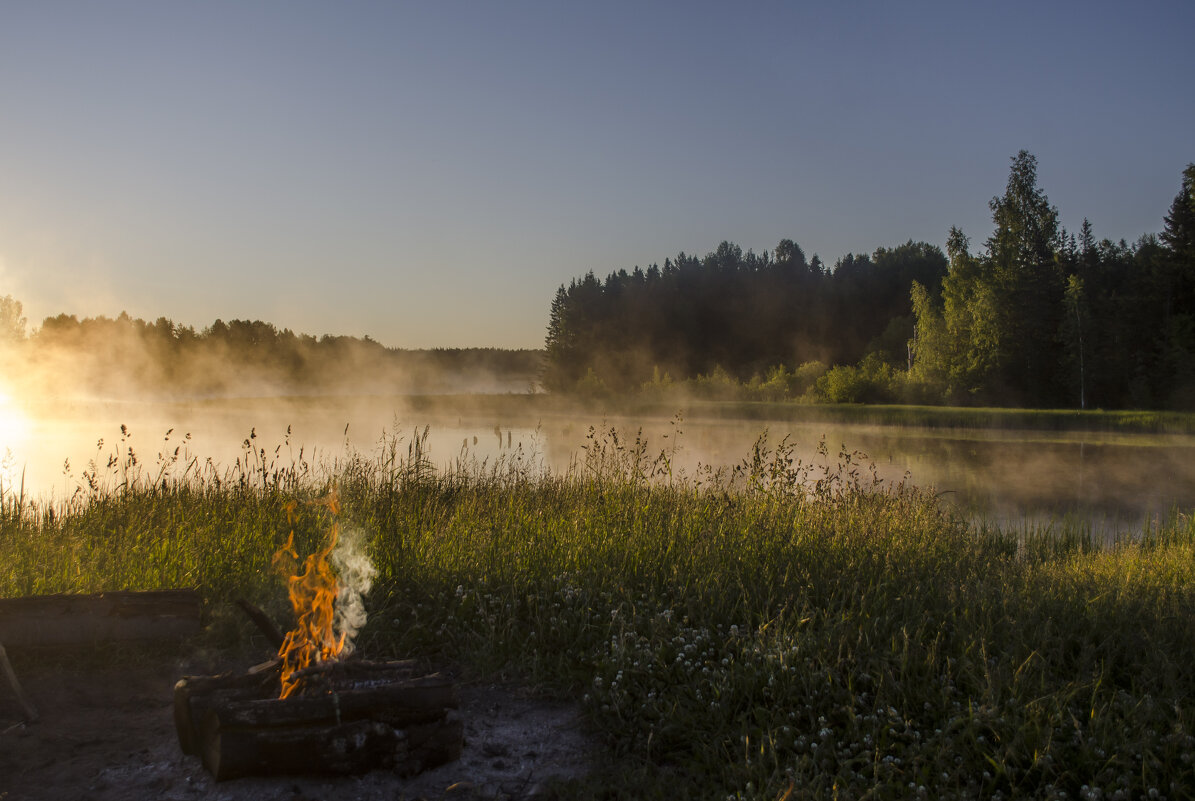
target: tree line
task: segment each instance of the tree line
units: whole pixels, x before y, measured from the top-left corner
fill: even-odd
[[[786,239],[772,253],[754,254],[726,241],[702,259],[682,253],[646,270],[618,271],[599,281],[592,272],[558,290],[550,311],[545,386],[565,392],[582,380],[597,381],[614,391],[634,390],[661,373],[681,379],[721,371],[741,381],[777,365],[817,361],[828,363],[852,362],[873,351],[882,351],[889,360],[903,357],[913,325],[909,288],[914,281],[937,288],[947,271],[947,258],[936,246],[911,242],[870,255],[847,255],[830,271],[815,254],[809,261],[798,244]]]
[[[648,269],[620,270],[600,280],[591,272],[559,288],[552,303],[546,341],[545,387],[563,393],[690,391],[709,397],[799,398],[835,402],[904,402],[1087,408],[1195,408],[1195,164],[1186,167],[1160,236],[1144,235],[1132,244],[1098,239],[1086,218],[1078,234],[1067,232],[1037,181],[1037,159],[1024,150],[1013,157],[1005,193],[990,200],[994,230],[977,252],[960,229],[950,229],[944,254],[936,245],[913,241],[868,255],[847,254],[830,269],[786,238],[771,253],[755,254],[726,241],[702,259],[682,253]]]
[[[6,378],[47,395],[82,394],[118,397],[139,394],[166,396],[249,396],[263,394],[386,394],[526,391],[537,379],[542,368],[540,351],[479,348],[413,350],[387,347],[369,337],[298,334],[259,320],[218,320],[200,330],[161,317],[151,322],[122,313],[114,318],[104,316],[79,318],[65,314],[46,318],[38,329],[28,334],[21,301],[0,296],[0,343]]]

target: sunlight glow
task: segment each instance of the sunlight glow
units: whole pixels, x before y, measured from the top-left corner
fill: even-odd
[[[0,387],[0,455],[16,450],[27,441],[31,433],[31,424],[24,412],[14,401],[9,393]]]

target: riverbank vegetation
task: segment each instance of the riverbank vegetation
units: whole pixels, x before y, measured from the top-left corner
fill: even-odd
[[[657,394],[572,396],[495,394],[483,396],[463,395],[434,395],[393,398],[395,405],[417,419],[431,414],[488,417],[530,427],[549,419],[627,419],[638,425],[653,421],[666,421],[680,414],[686,420],[700,421],[717,420],[810,424],[887,426],[934,429],[1083,432],[1139,434],[1195,434],[1195,413],[1176,411],[1043,409],[996,407],[881,404],[806,404],[761,397],[740,385],[726,385],[726,390],[712,395],[693,390],[689,385],[677,383],[669,391]]]
[[[254,601],[281,619],[289,607],[269,559],[293,528],[300,549],[309,551],[327,534],[329,506],[310,502],[335,489],[341,501],[340,525],[361,532],[378,572],[357,650],[370,658],[413,655],[455,663],[474,677],[515,679],[579,700],[610,762],[569,796],[735,798],[802,797],[1180,799],[1195,796],[1195,524],[1184,514],[1110,544],[1081,529],[1058,532],[975,529],[952,517],[929,491],[879,482],[858,454],[839,453],[824,470],[795,461],[787,444],[762,441],[733,469],[678,476],[668,450],[656,453],[639,437],[595,431],[571,471],[548,474],[532,454],[438,470],[423,456],[421,435],[386,441],[375,455],[348,455],[331,464],[277,463],[247,439],[243,458],[226,471],[167,456],[152,465],[127,451],[91,468],[79,493],[68,501],[32,503],[6,486],[0,501],[0,595],[198,586],[214,616],[209,638],[236,637],[239,623],[227,610],[236,597]]]
[[[200,331],[163,317],[152,322],[129,316],[82,318],[66,314],[48,317],[30,333],[20,300],[0,296],[0,372],[4,377],[2,390],[22,396],[183,399],[222,397],[471,392],[525,392],[539,381],[543,353],[535,349],[459,348],[418,350],[388,347],[368,337],[301,334],[260,320],[217,320]]]
[[[603,281],[591,273],[560,287],[553,302],[546,344],[545,386],[555,391],[583,394],[669,393],[679,384],[699,394],[750,394],[760,399],[839,403],[919,403],[1054,408],[1195,409],[1195,164],[1186,167],[1159,236],[1143,235],[1136,243],[1099,241],[1087,219],[1077,234],[1067,232],[1037,181],[1037,160],[1024,150],[1013,158],[1005,192],[989,201],[995,229],[977,253],[962,230],[951,228],[944,253],[935,245],[914,242],[861,255],[847,254],[831,269],[788,239],[758,255],[726,241],[703,259],[683,253],[659,266],[612,272]]]

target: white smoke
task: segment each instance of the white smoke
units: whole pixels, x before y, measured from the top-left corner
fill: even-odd
[[[345,635],[345,643],[342,658],[353,652],[353,640],[366,623],[367,615],[362,597],[368,593],[377,574],[377,570],[367,554],[365,545],[366,532],[358,527],[341,525],[336,546],[329,558],[338,575],[340,587],[335,606],[334,628]]]

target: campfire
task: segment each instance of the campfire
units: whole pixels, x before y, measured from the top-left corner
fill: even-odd
[[[320,501],[333,518],[327,543],[300,562],[292,530],[285,545],[274,555],[273,564],[283,572],[297,623],[282,637],[258,609],[252,615],[278,647],[277,657],[246,672],[182,678],[174,688],[174,716],[180,745],[185,753],[198,755],[218,781],[242,776],[311,773],[359,773],[383,767],[408,776],[459,757],[463,744],[463,726],[456,712],[459,702],[456,686],[437,673],[424,671],[413,661],[370,662],[353,657],[352,637],[365,621],[360,599],[373,577],[373,567],[343,541],[338,521],[339,501],[334,494]],[[293,501],[286,510],[292,527],[297,506]]]
[[[298,555],[295,550],[293,527],[289,534],[286,545],[274,554],[273,564],[286,578],[290,600],[297,620],[296,627],[287,633],[279,649],[278,657],[281,661],[281,698],[288,698],[300,687],[301,681],[296,674],[314,665],[335,661],[351,653],[346,632],[342,630],[338,636],[335,630],[335,602],[340,594],[341,586],[330,559],[339,539],[339,523],[333,521],[327,546],[308,556],[304,563],[302,574],[298,573]],[[339,513],[339,498],[334,493],[322,501],[334,517]],[[291,501],[286,508],[289,523],[293,526],[297,502]]]

